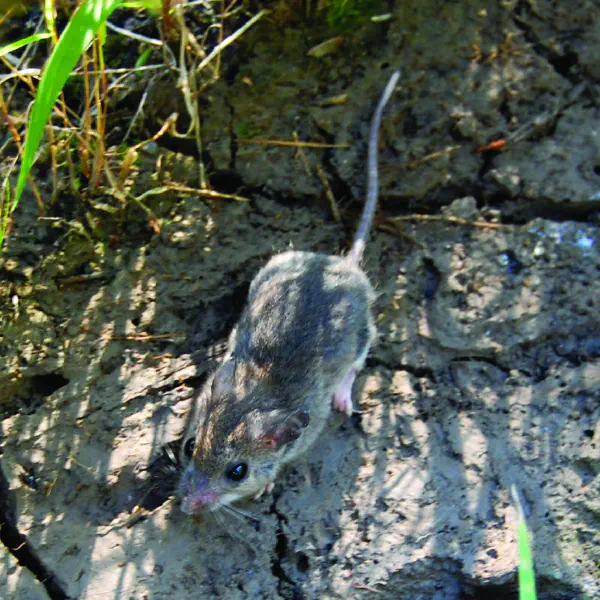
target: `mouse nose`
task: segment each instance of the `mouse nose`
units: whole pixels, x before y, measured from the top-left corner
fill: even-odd
[[[205,503],[204,499],[193,495],[183,496],[181,503],[181,510],[186,514],[191,516],[199,514],[205,511],[208,505]]]
[[[181,508],[183,512],[189,515],[194,515],[202,512],[212,505],[217,501],[218,497],[215,491],[210,489],[210,483],[208,477],[204,474],[200,472],[194,467],[190,466],[184,472],[181,482]]]

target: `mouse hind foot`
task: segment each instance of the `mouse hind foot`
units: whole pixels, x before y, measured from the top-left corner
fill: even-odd
[[[342,381],[335,390],[332,397],[332,404],[334,409],[339,411],[348,416],[351,416],[353,412],[352,391],[353,386],[357,373],[357,369],[353,367],[348,372]]]

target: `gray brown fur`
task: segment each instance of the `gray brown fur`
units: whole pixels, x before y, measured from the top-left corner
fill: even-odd
[[[369,168],[369,196],[352,250],[347,257],[294,251],[276,255],[259,272],[251,283],[245,308],[229,339],[228,352],[220,368],[205,389],[199,405],[199,418],[194,426],[195,448],[181,481],[182,508],[193,515],[205,509],[211,510],[249,496],[255,496],[270,485],[282,466],[309,448],[321,432],[332,410],[332,395],[349,371],[361,369],[376,332],[371,307],[375,297],[373,289],[359,263],[376,206],[377,135],[382,112],[399,77],[396,72],[390,80],[375,112],[371,129],[369,148],[369,162],[375,165],[375,181]],[[241,482],[232,481],[225,476],[228,466],[243,462],[248,465],[248,476]]]

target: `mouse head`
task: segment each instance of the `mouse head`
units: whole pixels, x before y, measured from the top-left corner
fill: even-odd
[[[307,411],[273,407],[273,403],[265,401],[274,395],[266,381],[259,382],[252,391],[236,384],[235,361],[231,359],[216,373],[210,392],[202,402],[201,413],[197,430],[183,442],[182,459],[184,470],[180,484],[181,507],[186,514],[196,515],[208,510],[214,510],[243,498],[258,496],[274,479],[278,471],[282,456],[293,442],[299,438],[310,419]]]

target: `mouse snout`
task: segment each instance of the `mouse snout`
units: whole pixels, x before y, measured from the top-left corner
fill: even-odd
[[[195,515],[200,513],[213,506],[217,501],[219,496],[210,486],[209,478],[198,470],[195,466],[191,465],[184,471],[180,485],[181,507],[182,511],[189,515]]]

